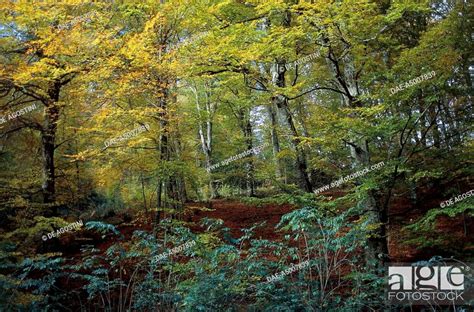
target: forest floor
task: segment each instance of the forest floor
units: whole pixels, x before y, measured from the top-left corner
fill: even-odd
[[[472,219],[460,218],[438,218],[437,224],[434,231],[423,238],[439,238],[448,236],[449,240],[437,245],[437,248],[418,248],[417,246],[404,244],[404,236],[402,228],[420,218],[428,207],[432,206],[438,199],[432,199],[433,202],[424,204],[415,209],[407,198],[397,198],[391,206],[390,217],[390,225],[388,231],[390,262],[413,262],[421,260],[427,260],[434,256],[441,256],[448,257],[454,254],[466,256],[473,251],[473,236],[469,234],[469,230],[472,226]],[[242,229],[250,228],[256,224],[264,222],[263,226],[257,227],[254,232],[254,238],[275,241],[283,240],[284,233],[275,229],[282,216],[296,209],[293,205],[286,204],[280,205],[276,204],[250,205],[235,200],[220,199],[207,203],[187,203],[184,215],[180,219],[188,223],[188,227],[195,233],[203,233],[207,230],[198,223],[204,218],[223,219],[223,226],[227,227],[232,238],[240,238],[243,234]],[[79,264],[82,260],[81,248],[86,244],[92,245],[99,251],[98,256],[105,256],[110,246],[119,242],[126,244],[130,241],[135,230],[143,230],[152,232],[154,218],[150,215],[142,214],[132,219],[129,214],[123,214],[112,216],[102,221],[108,223],[115,224],[122,237],[114,235],[104,235],[88,230],[84,230],[64,234],[56,244],[47,244],[55,246],[53,251],[60,251],[70,264]],[[71,287],[67,279],[61,279],[59,286],[65,289]],[[83,282],[78,282],[72,287],[77,289],[84,286]],[[272,255],[267,255],[269,261],[279,261]],[[242,248],[247,249],[249,244],[243,244]],[[246,257],[245,251],[241,257]],[[183,258],[177,261],[187,261]],[[349,267],[346,273],[351,272]],[[127,265],[132,265],[130,261]]]
[[[429,248],[419,248],[415,245],[408,245],[404,243],[406,237],[402,228],[418,220],[432,203],[424,203],[424,205],[414,209],[407,198],[400,198],[393,204],[390,213],[390,225],[388,229],[389,250],[391,262],[410,262],[422,259],[428,259],[435,255],[441,255],[452,250],[464,253],[473,251],[471,238],[468,242],[469,234],[469,228],[472,228],[472,219],[466,219],[462,217],[454,218],[438,218],[435,229],[427,236],[436,239],[439,233],[450,233],[449,239],[442,244],[443,249]],[[277,231],[275,227],[283,215],[295,209],[292,205],[265,204],[260,206],[249,205],[236,201],[217,199],[212,201],[210,210],[208,203],[187,203],[186,208],[185,221],[190,222],[190,228],[197,233],[201,233],[205,230],[197,224],[203,218],[222,219],[225,227],[229,228],[231,237],[237,239],[243,235],[242,229],[249,228],[258,223],[265,222],[264,225],[256,228],[254,238],[278,241],[283,238],[284,233]],[[87,241],[104,251],[115,242],[109,238],[104,240],[88,231],[84,231],[79,235],[75,235],[60,243],[62,250],[69,249],[65,253],[71,255],[79,253],[80,245]],[[152,217],[142,217],[129,222],[121,222],[122,216],[115,216],[114,220],[124,239],[129,239],[135,230],[144,230],[151,231],[153,222]]]

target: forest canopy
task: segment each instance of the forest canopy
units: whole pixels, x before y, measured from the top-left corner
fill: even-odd
[[[473,187],[474,3],[462,0],[307,0],[269,0],[51,1],[4,1],[0,4],[0,311],[337,311],[400,310],[416,303],[386,300],[387,267],[394,263],[440,265],[449,261],[473,262],[472,216],[474,212]],[[474,305],[474,295],[460,305]]]

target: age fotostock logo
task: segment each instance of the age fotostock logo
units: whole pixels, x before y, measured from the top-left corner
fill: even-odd
[[[431,305],[434,304],[441,305],[460,304],[465,303],[468,297],[472,297],[472,289],[468,292],[467,276],[470,276],[471,272],[469,265],[456,263],[451,265],[415,266],[388,266],[388,300],[393,303],[410,303]]]

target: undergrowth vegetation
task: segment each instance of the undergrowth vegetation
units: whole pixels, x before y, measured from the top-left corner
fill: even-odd
[[[351,210],[336,216],[320,209],[306,199],[302,198],[306,205],[283,216],[276,229],[284,234],[283,241],[271,241],[254,238],[254,230],[263,224],[242,230],[242,235],[239,239],[225,240],[229,231],[220,220],[204,218],[199,225],[206,233],[193,233],[182,220],[162,219],[159,229],[159,238],[147,231],[134,231],[130,239],[124,239],[114,225],[98,222],[86,222],[86,230],[98,233],[104,241],[115,241],[102,253],[92,245],[83,247],[80,253],[73,258],[62,257],[50,252],[34,258],[20,257],[14,246],[2,246],[3,268],[15,273],[9,278],[2,276],[1,298],[3,307],[12,309],[40,311],[64,308],[64,302],[75,302],[86,293],[87,301],[77,303],[84,309],[104,308],[108,311],[153,310],[179,309],[185,311],[232,311],[244,306],[256,310],[304,310],[307,306],[319,307],[328,311],[342,310],[346,311],[380,305],[383,301],[380,291],[382,280],[363,266],[364,232],[363,221],[350,225]],[[308,266],[273,283],[268,283],[266,277],[308,260]],[[189,241],[197,242],[192,248],[158,261],[153,261],[159,254]],[[66,292],[61,289],[66,285],[76,285],[75,290]]]

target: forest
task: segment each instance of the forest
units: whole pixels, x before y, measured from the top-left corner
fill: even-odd
[[[0,311],[393,311],[474,311],[474,222],[474,131],[474,2],[466,0],[244,0],[42,1],[0,0]]]

